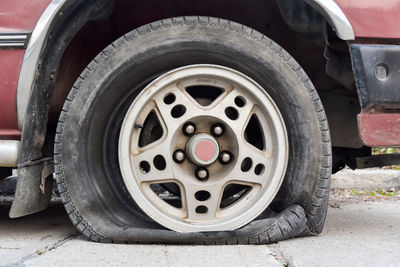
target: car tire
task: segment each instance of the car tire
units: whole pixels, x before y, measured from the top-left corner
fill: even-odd
[[[119,38],[105,49],[87,66],[70,91],[60,116],[56,134],[54,155],[56,180],[67,212],[73,223],[82,234],[92,240],[108,242],[177,243],[266,243],[301,235],[321,232],[324,224],[328,203],[331,169],[331,148],[329,131],[326,116],[318,95],[310,80],[296,61],[278,45],[264,35],[237,23],[211,17],[181,17],[155,22],[141,27]],[[253,214],[254,222],[238,222],[234,228],[211,231],[192,231],[188,228],[180,233],[157,219],[140,203],[127,185],[126,175],[121,171],[120,136],[127,115],[138,98],[161,77],[165,77],[168,73],[189,66],[217,66],[222,69],[240,73],[263,88],[282,118],[287,138],[287,158],[283,175],[277,183],[278,188],[262,211]]]

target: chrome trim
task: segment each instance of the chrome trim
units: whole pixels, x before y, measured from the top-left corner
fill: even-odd
[[[16,167],[18,162],[18,156],[20,145],[20,141],[10,140],[0,140],[0,167]]]
[[[352,27],[349,21],[346,16],[338,5],[332,0],[304,0],[306,2],[320,12],[321,14],[328,22],[333,28],[336,33],[338,37],[344,40],[354,40],[355,38],[354,32]]]
[[[0,33],[0,49],[9,48],[25,48],[26,42],[28,39],[29,33]]]
[[[41,54],[47,39],[49,29],[52,22],[61,8],[68,0],[53,0],[48,6],[38,21],[33,31],[28,44],[23,61],[19,77],[17,92],[17,112],[19,129],[22,129],[26,111],[30,95],[34,82],[36,72],[39,62]]]

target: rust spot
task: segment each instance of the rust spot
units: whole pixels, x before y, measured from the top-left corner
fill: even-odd
[[[362,113],[358,115],[358,124],[360,136],[365,145],[370,146],[400,146],[400,113]]]

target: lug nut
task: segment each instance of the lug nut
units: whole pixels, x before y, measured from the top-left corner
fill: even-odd
[[[194,134],[196,130],[196,129],[195,125],[191,123],[188,123],[184,125],[183,130],[183,131],[185,135],[189,135],[189,136]]]
[[[173,157],[174,161],[178,163],[182,163],[185,159],[185,154],[182,150],[178,150],[174,152]]]
[[[226,164],[230,162],[232,157],[230,153],[229,152],[225,152],[225,151],[221,153],[219,159],[221,163]]]
[[[203,168],[198,168],[195,173],[196,177],[200,180],[206,180],[208,178],[209,174],[207,169]]]
[[[224,128],[220,125],[214,125],[212,128],[212,132],[214,136],[218,137],[222,135],[223,135],[224,131]]]

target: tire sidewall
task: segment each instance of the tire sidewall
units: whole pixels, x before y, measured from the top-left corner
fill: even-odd
[[[92,222],[92,226],[105,232],[113,225],[113,231],[123,231],[124,227],[134,227],[142,225],[158,226],[146,219],[134,203],[123,184],[118,164],[111,163],[111,171],[103,156],[108,153],[104,140],[104,127],[118,128],[119,122],[110,123],[111,116],[116,110],[125,110],[144,86],[158,75],[179,67],[192,64],[215,64],[231,68],[241,72],[253,79],[263,87],[276,103],[285,121],[289,142],[289,161],[283,184],[271,207],[277,210],[281,210],[294,203],[305,207],[309,205],[321,170],[322,155],[321,146],[322,142],[318,117],[306,85],[307,79],[294,60],[276,44],[262,35],[257,39],[250,35],[217,25],[175,25],[153,29],[144,27],[134,31],[119,39],[103,51],[88,67],[74,86],[75,93],[74,100],[68,105],[68,118],[64,123],[62,149],[62,162],[65,182],[68,186],[68,192],[81,216]],[[111,175],[115,182],[106,177]]]

